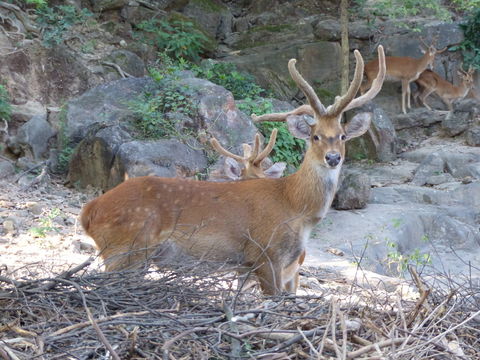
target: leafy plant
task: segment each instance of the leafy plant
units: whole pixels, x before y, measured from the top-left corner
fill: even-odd
[[[198,77],[204,78],[227,89],[227,90],[231,91],[235,99],[255,99],[262,95],[266,95],[267,91],[256,84],[253,76],[244,72],[238,71],[235,64],[224,62],[210,64],[203,68],[197,67],[192,69]]]
[[[32,5],[36,6],[37,7],[41,7],[46,6],[48,5],[47,0],[26,0],[26,3]]]
[[[0,85],[0,120],[4,120],[8,121],[10,119],[11,113],[11,106],[9,98],[9,95],[6,89],[3,85]]]
[[[160,49],[165,49],[165,52],[172,57],[179,58],[184,58],[195,61],[199,59],[200,55],[204,50],[208,39],[205,35],[195,28],[193,23],[188,21],[175,20],[175,19],[169,21],[156,19],[151,19],[140,23],[137,28],[151,36],[143,36],[137,33],[137,37],[142,41],[150,45],[155,46]]]
[[[468,68],[470,65],[480,71],[480,8],[476,8],[478,9],[470,15],[465,23],[460,25],[460,27],[463,31],[464,35],[464,39],[462,43],[458,46],[450,48],[450,50],[461,50],[463,54],[464,60],[464,66]]]
[[[45,216],[39,219],[39,226],[33,227],[29,230],[35,237],[39,237],[43,238],[46,237],[47,233],[53,231],[59,232],[59,228],[54,225],[54,219],[62,214],[59,208],[54,208],[46,213]]]
[[[153,93],[148,92],[143,94],[135,100],[130,102],[128,105],[135,115],[134,127],[140,138],[149,139],[153,139],[177,137],[183,137],[189,133],[188,129],[185,129],[174,116],[165,115],[170,112],[181,113],[190,116],[194,115],[196,108],[188,96],[189,88],[177,89],[170,81],[164,88]]]
[[[386,245],[389,249],[387,256],[387,264],[390,268],[395,267],[396,272],[399,274],[403,274],[407,270],[409,265],[419,266],[423,266],[431,264],[431,255],[428,253],[421,253],[419,249],[416,248],[412,253],[408,254],[404,254],[399,251],[397,244],[387,239]]]
[[[89,16],[93,16],[93,14],[85,8],[79,11],[77,8],[71,5],[60,5],[52,7],[46,6],[37,7],[36,12],[37,16],[36,21],[43,31],[43,41],[46,46],[51,47],[59,44],[63,42],[68,31],[73,25],[85,22]]]

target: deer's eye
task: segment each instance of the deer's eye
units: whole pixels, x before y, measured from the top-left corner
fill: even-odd
[[[314,135],[313,138],[314,141],[319,141],[320,139],[318,135]]]
[[[341,135],[340,136],[340,140],[345,141],[347,137],[345,136],[347,135],[343,134]]]

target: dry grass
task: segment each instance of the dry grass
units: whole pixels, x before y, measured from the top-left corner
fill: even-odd
[[[108,274],[95,271],[88,262],[59,275],[35,280],[1,276],[0,306],[1,312],[0,343],[0,359],[270,359],[480,359],[480,288],[467,279],[461,284],[441,275],[428,287],[412,268],[413,285],[419,290],[415,299],[401,294],[361,288],[356,284],[329,286],[313,295],[266,298],[254,291],[238,293],[234,275],[230,273],[208,275],[199,270],[198,264],[192,269],[149,270]]]

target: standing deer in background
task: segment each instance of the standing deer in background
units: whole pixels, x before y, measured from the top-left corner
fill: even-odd
[[[213,148],[222,155],[226,156],[224,170],[225,175],[231,180],[262,178],[278,178],[282,176],[286,167],[286,163],[280,162],[274,164],[265,169],[267,157],[270,154],[274,147],[278,131],[277,129],[273,129],[267,146],[262,151],[260,144],[260,135],[256,133],[253,150],[249,144],[243,144],[243,157],[230,152],[221,146],[217,139],[213,138],[210,141]]]
[[[460,69],[457,72],[461,79],[460,84],[456,86],[442,78],[440,75],[430,70],[425,70],[415,82],[419,86],[419,90],[414,95],[415,100],[418,98],[423,105],[430,110],[432,110],[430,106],[426,103],[426,98],[432,93],[436,93],[447,106],[449,111],[453,110],[452,102],[458,99],[462,99],[467,96],[467,95],[474,85],[474,78],[473,80],[474,69],[471,68],[466,72]]]
[[[401,81],[402,87],[402,112],[406,114],[406,102],[409,109],[411,108],[410,97],[410,83],[416,80],[424,70],[433,66],[435,55],[441,53],[447,49],[447,48],[438,51],[434,45],[427,46],[423,40],[421,40],[426,49],[421,49],[424,54],[420,59],[409,57],[400,57],[388,56],[385,58],[387,71],[386,80],[390,80]],[[374,59],[365,65],[365,70],[366,82],[361,87],[361,93],[363,94],[371,85],[378,72],[379,68],[378,60]]]
[[[296,69],[296,59],[291,59],[288,64],[289,71],[294,81],[305,94],[314,117],[308,124],[298,117],[288,117],[288,113],[276,115],[286,118],[292,131],[308,141],[309,145],[302,164],[297,172],[289,176],[277,179],[254,179],[235,182],[210,182],[148,176],[128,180],[86,204],[81,215],[81,222],[85,230],[95,241],[105,262],[106,270],[111,271],[142,266],[156,251],[168,258],[175,254],[208,260],[232,263],[252,269],[259,280],[263,292],[268,295],[277,294],[286,291],[295,293],[298,286],[298,272],[305,253],[305,245],[313,227],[323,218],[330,206],[336,190],[340,169],[344,160],[345,142],[366,132],[370,125],[371,114],[365,113],[357,114],[345,126],[340,123],[342,113],[359,106],[374,98],[381,88],[385,74],[385,61],[383,49],[380,45],[378,51],[380,67],[377,77],[369,91],[360,97],[355,99],[362,80],[363,70],[363,60],[359,52],[355,50],[356,64],[355,75],[347,92],[326,109],[313,90]]]

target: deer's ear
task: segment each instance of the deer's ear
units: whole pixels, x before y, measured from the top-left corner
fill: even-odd
[[[242,172],[242,168],[240,164],[235,160],[229,157],[226,157],[224,167],[224,172],[227,178],[235,181],[240,179],[241,177]]]
[[[284,162],[279,162],[272,165],[272,166],[265,170],[264,171],[265,176],[268,178],[280,178],[283,174],[284,171],[286,167],[286,163]]]
[[[288,127],[289,130],[292,135],[300,139],[307,140],[311,139],[310,138],[311,127],[307,123],[304,119],[303,116],[293,115],[289,115],[286,120]]]
[[[361,113],[355,115],[345,126],[345,132],[348,140],[362,135],[369,129],[373,115],[374,114],[365,112]]]

